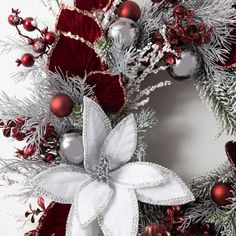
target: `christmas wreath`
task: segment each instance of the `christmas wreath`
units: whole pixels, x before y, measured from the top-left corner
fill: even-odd
[[[4,136],[25,143],[24,148],[16,150],[16,159],[0,159],[1,178],[11,186],[19,181],[11,176],[20,175],[24,181],[25,189],[17,194],[23,200],[33,196],[37,198],[38,207],[34,209],[31,204],[24,217],[38,226],[30,232],[25,232],[25,236],[119,236],[165,236],[178,235],[207,236],[211,235],[236,236],[236,143],[230,140],[224,148],[229,161],[214,171],[193,180],[191,185],[187,186],[174,172],[156,164],[145,162],[145,150],[144,135],[146,131],[154,126],[157,120],[155,111],[150,108],[142,108],[149,103],[149,95],[159,88],[171,85],[170,81],[156,83],[148,87],[142,86],[148,75],[165,70],[176,80],[193,79],[201,97],[210,107],[220,125],[220,132],[234,136],[236,132],[236,104],[235,7],[235,0],[214,0],[210,1],[198,0],[148,0],[141,8],[136,2],[128,0],[74,0],[73,5],[67,5],[57,0],[48,1],[40,0],[54,14],[56,21],[55,29],[51,30],[41,25],[32,17],[24,18],[18,9],[13,9],[7,20],[15,28],[20,37],[1,40],[2,53],[20,48],[24,48],[24,54],[16,62],[22,69],[13,76],[18,80],[32,79],[35,87],[33,96],[22,101],[3,94],[0,100],[0,125]],[[49,199],[51,204],[46,204],[45,199]]]

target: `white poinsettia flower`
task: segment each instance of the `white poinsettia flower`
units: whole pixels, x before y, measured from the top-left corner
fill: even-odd
[[[33,181],[34,187],[34,191],[41,196],[49,197],[55,202],[72,204],[67,223],[66,236],[97,236],[101,229],[105,236],[136,236],[138,231],[139,212],[138,205],[138,200],[143,202],[160,205],[175,205],[184,204],[194,200],[194,196],[189,189],[179,177],[171,171],[155,164],[144,162],[134,162],[128,163],[136,150],[137,140],[136,123],[133,115],[130,115],[123,120],[112,130],[110,121],[102,110],[95,102],[88,98],[84,98],[83,128],[84,162],[84,169],[76,166],[60,166],[51,168],[35,177]]]

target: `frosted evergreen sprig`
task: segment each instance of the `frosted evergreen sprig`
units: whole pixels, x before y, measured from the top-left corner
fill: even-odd
[[[7,54],[11,52],[12,51],[16,50],[20,50],[24,49],[32,51],[32,49],[26,42],[23,38],[15,38],[11,36],[8,36],[5,40],[1,39],[0,42],[0,47],[1,49],[0,54]]]
[[[236,82],[235,78],[231,75],[228,81],[215,81],[208,77],[212,76],[208,73],[205,73],[197,82],[197,88],[200,93],[200,97],[209,105],[221,127],[221,131],[226,133],[230,135],[236,135]]]

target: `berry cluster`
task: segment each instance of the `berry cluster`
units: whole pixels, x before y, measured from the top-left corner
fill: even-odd
[[[167,38],[172,48],[176,51],[176,55],[170,53],[166,53],[165,57],[166,63],[170,65],[175,64],[176,58],[180,57],[183,45],[191,46],[192,45],[196,46],[200,46],[205,43],[210,43],[211,39],[211,34],[213,31],[212,27],[208,29],[205,24],[198,19],[193,11],[186,8],[182,6],[178,5],[173,10],[174,22],[167,27]],[[163,36],[158,32],[153,33],[153,42],[157,44],[161,49],[164,45],[164,41]]]
[[[174,235],[191,236],[195,235],[196,236],[211,236],[215,235],[215,233],[211,224],[198,224],[190,225],[187,229],[183,230],[182,225],[185,219],[185,215],[186,207],[184,206],[174,206],[172,207],[164,207],[161,211],[161,215],[158,223],[153,223],[149,225],[146,226],[143,233],[139,233],[138,236],[170,236]]]
[[[46,210],[45,203],[44,199],[40,197],[41,198],[38,198],[37,202],[38,206],[36,210],[33,209],[31,203],[29,205],[29,211],[28,209],[25,213],[25,216],[26,218],[31,217],[30,219],[32,223],[35,223],[35,216],[37,216],[41,213],[42,213]]]
[[[59,139],[57,135],[53,126],[49,124],[47,124],[44,131],[43,137],[40,141],[39,143],[29,143],[22,149],[17,149],[16,154],[17,157],[25,159],[31,159],[36,153],[39,149],[38,153],[43,159],[47,164],[51,164],[56,158],[55,151],[57,150],[58,140]],[[10,137],[18,141],[24,141],[29,142],[30,138],[34,135],[36,131],[36,127],[32,127],[29,129],[25,129],[24,125],[25,121],[23,118],[17,118],[14,120],[10,120],[6,123],[2,121],[0,122],[0,126],[3,130],[3,134],[4,136],[9,138]]]
[[[51,45],[55,42],[56,36],[57,35],[53,32],[49,32],[47,27],[46,29],[40,30],[37,25],[37,23],[35,19],[31,17],[28,17],[24,19],[23,18],[19,16],[20,12],[17,8],[17,10],[12,9],[12,14],[8,16],[8,23],[16,28],[19,35],[27,40],[28,44],[32,46],[34,52],[38,54],[39,55],[35,56],[30,53],[26,53],[20,58],[22,59],[17,59],[16,62],[18,66],[22,65],[26,67],[30,67],[34,65],[36,59],[48,53]],[[26,35],[22,34],[21,29],[20,31],[20,26],[23,26],[24,30],[31,32],[37,30],[40,34],[40,36],[36,38],[32,38]]]

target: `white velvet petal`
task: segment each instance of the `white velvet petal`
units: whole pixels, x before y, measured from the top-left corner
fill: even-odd
[[[97,218],[104,211],[108,204],[113,194],[113,191],[111,187],[107,184],[101,183],[97,181],[93,181],[93,182],[90,181],[85,183],[77,190],[77,192],[75,196],[74,202],[76,213],[78,220],[83,228],[86,227]]]
[[[108,156],[110,161],[110,166],[111,170],[115,169],[119,167],[130,160],[134,153],[137,145],[137,134],[136,127],[137,127],[135,119],[133,114],[131,114],[120,122],[111,132],[107,138],[102,149],[102,151],[101,155]]]
[[[102,219],[99,223],[102,230],[105,236],[137,236],[138,231],[139,211],[138,206],[138,202],[134,190],[131,190],[117,186],[115,186],[114,193],[112,198],[107,208],[102,215]]]
[[[74,166],[60,166],[58,167],[50,168],[33,178],[32,182],[33,190],[36,194],[42,197],[47,197],[54,201],[61,203],[65,203],[70,204],[73,202],[74,195],[78,187],[87,181],[91,179],[84,169]]]
[[[144,162],[131,162],[114,171],[110,173],[110,178],[114,183],[119,184],[125,185],[130,188],[139,188],[150,187],[158,185],[161,183],[166,182],[166,178],[163,176],[161,168],[157,165],[152,163]]]
[[[136,194],[139,200],[146,203],[158,205],[181,205],[195,200],[193,193],[190,190],[184,182],[173,172],[165,168],[161,167],[162,168],[162,172],[168,181],[159,185],[155,187],[136,189]]]
[[[66,236],[99,236],[100,229],[99,228],[97,221],[95,221],[91,223],[85,228],[83,229],[80,225],[77,219],[73,205],[72,206],[67,220],[66,231]]]
[[[89,171],[94,170],[94,167],[98,165],[99,161],[99,153],[101,152],[101,148],[104,142],[111,130],[111,125],[109,119],[98,104],[92,100],[86,97],[84,99],[83,128],[83,134],[84,156],[84,164],[85,168]]]

